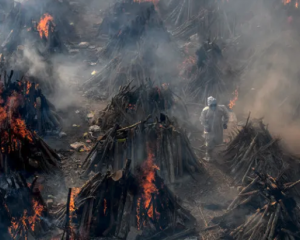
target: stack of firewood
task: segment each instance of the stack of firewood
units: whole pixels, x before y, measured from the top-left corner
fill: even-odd
[[[153,82],[148,79],[146,84],[142,84],[138,87],[128,84],[119,88],[119,92],[115,95],[105,109],[101,111],[97,123],[101,128],[101,129],[105,131],[117,124],[122,126],[131,125],[137,122],[141,119],[145,119],[149,115],[159,117],[161,113],[176,115],[181,115],[188,118],[188,113],[185,105],[181,98],[170,89],[167,84],[164,84],[160,87],[153,86]]]
[[[291,240],[300,239],[300,227],[299,216],[300,212],[295,200],[291,195],[289,190],[298,184],[300,180],[292,183],[284,183],[281,178],[274,178],[267,174],[264,174],[254,171],[256,177],[247,185],[241,190],[239,194],[228,207],[228,211],[225,215],[213,219],[213,222],[218,223],[221,227],[225,229],[225,235],[230,236],[230,239],[248,239],[252,240],[257,239],[276,239],[280,240],[291,239]]]
[[[293,181],[296,177],[296,173],[299,168],[299,159],[298,159],[290,154],[285,149],[280,143],[278,139],[272,137],[266,126],[263,123],[261,119],[254,119],[250,122],[248,117],[247,122],[230,144],[228,146],[224,154],[225,159],[229,162],[232,176],[233,175],[236,182],[245,182],[248,177],[253,177],[253,173],[250,168],[255,168],[257,171],[278,177],[282,176],[288,181]]]
[[[143,120],[129,126],[122,127],[116,124],[113,128],[109,129],[104,135],[99,138],[97,143],[87,157],[83,165],[86,175],[93,171],[98,172],[106,168],[110,168],[117,169],[124,166],[124,159],[128,158],[132,159],[132,164],[133,168],[146,159],[149,153],[148,145],[150,144],[154,146],[152,151],[155,156],[155,162],[160,169],[159,174],[168,182],[174,182],[176,178],[182,176],[184,172],[191,174],[202,171],[202,167],[192,148],[189,140],[184,130],[180,128],[176,122],[170,120],[167,115],[162,113],[158,118],[154,115],[150,115]]]
[[[28,239],[32,238],[37,239],[43,237],[49,229],[49,218],[46,204],[45,203],[38,188],[35,187],[37,179],[36,177],[32,183],[33,184],[28,184],[22,175],[18,174],[19,175],[11,175],[10,177],[2,176],[0,179],[1,186],[0,191],[0,236],[4,239]]]
[[[56,209],[56,214],[59,226],[73,226],[73,234],[79,238],[87,239],[91,236],[97,237],[102,236],[111,236],[122,239],[126,239],[130,236],[134,239],[176,239],[191,234],[195,229],[195,218],[186,210],[179,205],[180,200],[164,185],[163,180],[156,174],[155,165],[141,165],[134,176],[130,171],[130,160],[128,160],[125,165],[124,169],[113,173],[108,172],[104,175],[98,173],[81,188],[78,194],[74,199],[74,206],[73,211],[68,211],[68,207],[63,206]],[[71,216],[72,222],[67,223],[66,218],[66,214]]]

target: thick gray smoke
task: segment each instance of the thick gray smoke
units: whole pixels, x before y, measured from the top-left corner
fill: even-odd
[[[295,150],[300,145],[296,140],[300,133],[300,127],[298,123],[299,115],[299,107],[300,99],[299,94],[300,86],[299,78],[300,74],[299,69],[300,52],[299,35],[297,27],[298,20],[295,16],[291,17],[289,12],[285,9],[281,1],[277,3],[265,1],[241,1],[235,4],[236,10],[240,15],[237,21],[241,23],[237,31],[240,36],[237,40],[240,52],[237,56],[245,66],[241,81],[240,94],[236,111],[247,114],[250,110],[253,117],[264,117],[265,122],[269,124],[269,129],[276,135],[280,136],[288,145],[291,149]],[[251,19],[244,19],[249,15]]]

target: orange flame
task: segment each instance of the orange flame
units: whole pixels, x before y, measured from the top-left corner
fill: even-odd
[[[234,108],[232,107],[236,105],[236,101],[238,100],[238,90],[237,89],[233,92],[234,98],[231,100],[230,101],[229,105],[228,105],[230,109]]]
[[[14,92],[11,96],[7,98],[6,103],[1,97],[3,90],[4,89],[0,89],[0,123],[1,142],[2,146],[1,150],[9,152],[16,150],[22,144],[22,140],[26,138],[29,142],[33,142],[33,135],[26,127],[25,121],[20,118],[18,112],[17,113],[19,105],[20,107],[22,96]],[[8,147],[5,149],[3,145]]]
[[[285,5],[290,3],[292,1],[290,0],[282,0],[283,4]]]
[[[32,203],[33,205],[33,215],[30,216],[29,217],[26,209],[24,210],[23,215],[20,219],[12,218],[11,225],[8,230],[9,230],[10,235],[13,237],[15,235],[16,231],[20,231],[20,229],[24,231],[26,231],[28,227],[33,231],[35,230],[36,223],[40,221],[40,218],[44,209],[44,207],[36,201],[34,199]]]
[[[70,214],[71,214],[76,210],[75,203],[75,199],[78,194],[79,194],[80,190],[80,188],[72,188],[71,196],[70,201]]]
[[[53,24],[53,18],[50,14],[46,13],[41,17],[40,21],[37,26],[37,30],[39,31],[39,34],[42,39],[43,35],[44,35],[47,39],[49,34],[48,29],[48,23],[50,20]]]
[[[143,163],[142,168],[142,178],[140,181],[140,185],[142,189],[142,198],[144,206],[144,209],[148,209],[147,213],[148,217],[153,219],[153,204],[151,203],[152,197],[153,194],[157,195],[158,194],[158,190],[155,185],[155,171],[160,169],[155,165],[154,160],[154,155],[150,150],[148,146],[148,155],[147,160]],[[137,226],[140,227],[140,217],[139,219],[140,212],[139,207],[140,209],[141,199],[138,199],[137,208]]]

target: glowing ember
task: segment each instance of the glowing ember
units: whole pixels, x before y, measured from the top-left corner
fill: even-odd
[[[191,73],[193,66],[195,66],[196,62],[196,57],[194,56],[190,56],[186,58],[179,66],[180,67],[178,67],[181,73],[179,74],[183,77],[186,73]]]
[[[236,103],[237,99],[238,101],[238,90],[236,89],[233,93],[234,97],[231,101],[230,99],[229,108],[231,109],[234,108],[232,107],[236,105]]]
[[[26,95],[28,95],[31,87],[32,85],[32,83],[28,81],[26,83]]]
[[[49,28],[48,23],[50,20],[53,24],[53,17],[47,13],[46,13],[42,16],[44,17],[41,17],[40,21],[37,26],[37,30],[39,31],[39,34],[42,39],[43,35],[44,35],[47,39],[49,34],[48,30]]]
[[[105,198],[104,200],[104,215],[106,214],[107,206],[107,202]]]
[[[137,201],[137,210],[136,208],[137,214],[136,213],[137,220],[137,227],[140,231],[140,209],[141,199],[140,197]]]

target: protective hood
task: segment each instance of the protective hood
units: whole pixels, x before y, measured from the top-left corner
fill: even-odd
[[[207,105],[210,106],[214,104],[216,105],[217,104],[217,100],[213,97],[212,96],[208,97],[207,101]]]

